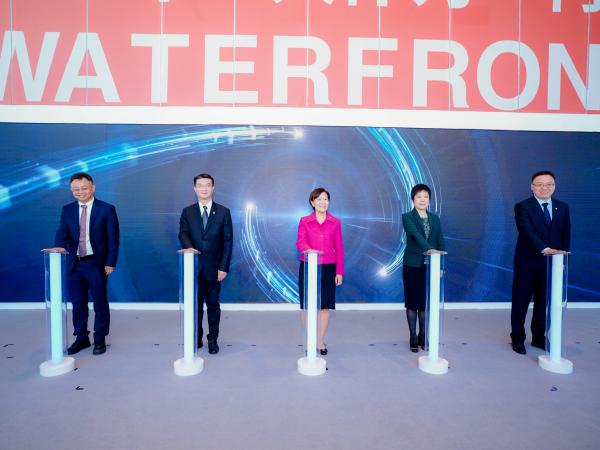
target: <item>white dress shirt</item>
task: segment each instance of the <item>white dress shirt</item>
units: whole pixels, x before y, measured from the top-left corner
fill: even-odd
[[[534,195],[534,196],[540,205],[541,209],[542,207],[542,211],[544,210],[543,203],[548,203],[548,205],[547,207],[550,215],[551,221],[553,217],[552,208],[552,200],[550,197],[548,200],[544,200],[537,198],[538,197]]]
[[[198,202],[199,204],[201,216],[203,214],[204,210],[204,206],[208,207],[207,208],[207,214],[209,218],[210,216],[213,201],[211,200],[205,205],[204,205],[200,202]]]

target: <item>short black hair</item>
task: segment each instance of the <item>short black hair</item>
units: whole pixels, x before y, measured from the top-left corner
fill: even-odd
[[[94,184],[93,178],[88,174],[84,172],[80,172],[73,174],[70,178],[69,184],[73,182],[75,180],[87,179],[90,183]]]
[[[311,192],[309,196],[309,203],[313,209],[314,211],[314,206],[312,206],[312,202],[319,197],[322,193],[326,193],[329,201],[330,199],[330,194],[325,188],[321,187],[317,188],[316,188],[312,191]]]
[[[551,176],[555,181],[556,179],[556,178],[553,172],[549,171],[545,170],[547,171],[539,171],[533,174],[531,180],[533,183],[533,180],[539,176],[547,175]]]
[[[415,197],[419,192],[424,191],[426,191],[431,199],[431,191],[429,187],[427,185],[423,184],[416,184],[411,190],[411,198],[413,201]]]
[[[199,179],[210,179],[213,187],[215,184],[214,178],[209,174],[203,173],[202,174],[196,175],[194,178],[194,186],[196,185],[196,181]]]

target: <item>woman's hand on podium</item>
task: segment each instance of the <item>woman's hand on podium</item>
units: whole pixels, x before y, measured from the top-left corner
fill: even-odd
[[[189,253],[200,254],[200,251],[196,250],[198,249],[192,248],[191,247],[189,248],[181,249],[177,250],[177,253]]]
[[[41,250],[41,252],[48,253],[59,253],[66,254],[67,252],[65,248],[59,247],[54,247],[50,248],[45,248]]]
[[[446,252],[440,250],[434,249],[429,249],[424,253],[428,255],[437,254],[445,254]]]

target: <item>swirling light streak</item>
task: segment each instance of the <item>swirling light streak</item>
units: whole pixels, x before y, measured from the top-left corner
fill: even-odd
[[[297,281],[283,271],[268,258],[268,253],[260,244],[262,240],[257,218],[258,214],[256,205],[249,203],[245,206],[244,223],[241,235],[240,243],[243,255],[253,271],[253,275],[256,280],[259,287],[269,300],[276,302],[298,303],[299,295],[297,288]]]
[[[438,189],[429,169],[426,164],[420,164],[410,146],[397,129],[393,128],[356,128],[357,132],[362,135],[369,144],[375,155],[386,164],[391,165],[394,170],[394,176],[390,180],[394,188],[400,207],[399,216],[411,203],[410,191],[415,184],[422,183],[429,185],[432,190],[431,209],[441,214],[441,203],[439,199]],[[397,271],[401,266],[406,244],[404,235],[400,240],[393,253],[393,257],[378,270],[377,274],[382,277],[386,277]],[[400,217],[391,217],[388,221],[396,225],[400,231]],[[380,145],[374,145],[372,138]]]
[[[388,179],[392,184],[398,200],[398,210],[392,210],[392,217],[373,218],[369,219],[393,223],[397,228],[400,235],[400,215],[411,203],[410,191],[415,184],[419,182],[428,184],[432,190],[432,210],[440,212],[438,189],[426,164],[419,162],[413,150],[397,129],[371,128],[366,129],[357,127],[356,131],[364,138],[377,158],[385,165],[392,165],[394,176]],[[267,258],[267,253],[261,245],[261,237],[259,229],[260,219],[255,205],[250,203],[245,207],[244,225],[241,241],[242,251],[251,268],[260,290],[272,301],[298,302],[297,285],[295,279]],[[406,244],[403,236],[394,250],[390,252],[391,258],[377,271],[377,276],[386,277],[397,271],[401,266]],[[301,129],[296,129],[295,138],[301,138],[303,134]]]
[[[24,172],[30,174],[31,169],[35,169],[33,174],[11,185],[3,185],[0,190],[0,210],[16,205],[24,196],[33,192],[54,188],[60,185],[60,181],[81,170],[99,172],[120,164],[160,155],[166,153],[172,153],[178,156],[183,154],[228,149],[238,149],[230,146],[236,141],[252,145],[253,141],[284,136],[293,139],[298,139],[300,131],[296,128],[243,126],[245,127],[209,129],[188,133],[169,134],[155,138],[127,144],[113,144],[109,142],[97,148],[96,153],[86,158],[74,161],[69,158],[55,163],[55,167],[45,164],[34,164],[24,168]],[[9,168],[2,173],[2,179],[11,172],[15,168]],[[89,147],[81,150],[89,154]]]

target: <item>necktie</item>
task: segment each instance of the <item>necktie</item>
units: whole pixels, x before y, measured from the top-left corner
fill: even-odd
[[[549,203],[545,202],[543,203],[542,203],[545,220],[547,225],[549,225],[551,222],[551,218],[550,213],[548,209],[548,204]]]
[[[81,205],[82,210],[80,220],[80,228],[79,239],[78,252],[79,256],[86,256],[86,241],[87,235],[86,237],[87,211],[87,205]]]
[[[202,220],[203,224],[203,228],[206,229],[208,220],[207,206],[205,204],[203,207]]]

